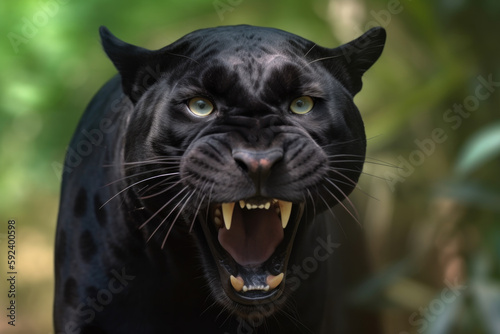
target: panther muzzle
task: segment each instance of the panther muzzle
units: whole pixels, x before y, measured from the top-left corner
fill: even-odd
[[[248,305],[257,305],[261,303],[267,303],[280,297],[284,290],[288,262],[299,223],[302,216],[304,203],[295,204],[278,199],[258,198],[251,198],[229,203],[215,204],[211,206],[208,217],[203,217],[202,224],[204,233],[218,269],[223,288],[228,297],[238,303]]]

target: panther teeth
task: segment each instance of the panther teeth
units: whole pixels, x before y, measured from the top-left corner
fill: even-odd
[[[251,285],[247,286],[241,276],[236,277],[232,275],[230,277],[230,282],[235,291],[240,292],[244,292],[253,291],[257,290],[266,292],[274,289],[282,282],[284,277],[284,273],[280,273],[280,274],[276,276],[272,275],[268,275],[266,279],[266,285]]]
[[[231,225],[232,221],[233,212],[235,204],[234,202],[230,203],[223,203],[222,206],[222,211],[224,223],[227,230],[230,230]]]
[[[283,229],[287,227],[290,217],[292,209],[293,204],[290,202],[274,199],[264,203],[256,204],[248,203],[244,200],[241,200],[238,202],[241,209],[251,210],[258,209],[265,210],[274,209],[277,214],[280,215]],[[222,203],[221,208],[216,208],[214,212],[214,222],[218,228],[222,227],[222,222],[227,230],[230,230],[232,222],[232,218],[234,209],[236,202],[231,202],[229,203]]]
[[[235,291],[239,292],[243,289],[244,285],[244,281],[243,280],[240,276],[236,277],[235,278],[232,274],[230,277],[230,282],[233,287],[235,290]]]
[[[220,209],[218,208],[217,208],[214,213],[214,222],[217,227],[217,228],[221,228],[223,224],[222,221],[222,214]]]
[[[252,286],[248,286],[244,285],[242,291],[244,292],[257,290],[264,291],[269,291],[269,285],[263,286],[265,285]]]
[[[270,289],[274,289],[282,282],[284,277],[284,273],[280,273],[280,274],[276,276],[270,275],[266,278],[266,282],[268,285]]]
[[[292,208],[292,204],[291,202],[279,201],[279,206],[280,208],[282,225],[283,229],[285,229],[288,223],[291,213]]]

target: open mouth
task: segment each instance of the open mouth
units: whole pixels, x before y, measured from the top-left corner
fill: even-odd
[[[251,305],[268,302],[272,299],[277,298],[283,293],[287,265],[300,218],[301,218],[304,205],[276,199],[262,198],[251,198],[235,202],[215,204],[211,205],[206,222],[202,223],[205,236],[217,266],[223,287],[227,295],[234,301],[242,304]]]

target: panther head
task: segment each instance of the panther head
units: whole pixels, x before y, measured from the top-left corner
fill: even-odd
[[[184,229],[194,230],[204,263],[205,272],[214,297],[227,308],[243,316],[248,315],[255,307],[287,297],[287,267],[299,225],[308,223],[318,213],[341,202],[354,189],[363,167],[366,143],[363,121],[352,97],[361,90],[361,76],[380,57],[385,41],[385,31],[381,28],[373,28],[356,40],[333,49],[321,47],[310,41],[280,30],[242,25],[198,30],[157,51],[151,51],[122,42],[102,26],[101,33],[104,49],[120,73],[123,90],[133,105],[134,111],[129,118],[123,157],[130,195],[145,209],[145,219],[140,225],[149,241],[164,246],[168,236]]]

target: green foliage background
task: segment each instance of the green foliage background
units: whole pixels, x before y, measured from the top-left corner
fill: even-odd
[[[493,0],[430,1],[404,0],[342,0],[286,1],[242,0],[138,1],[20,0],[0,2],[0,218],[0,243],[2,290],[6,268],[6,224],[8,219],[16,219],[18,228],[18,327],[7,326],[4,315],[0,323],[1,333],[51,333],[53,277],[52,253],[60,183],[60,165],[72,134],[87,103],[100,86],[116,72],[99,45],[98,26],[105,25],[120,38],[134,44],[153,49],[159,48],[198,28],[243,23],[281,28],[330,47],[346,42],[374,24],[386,26],[388,33],[387,45],[381,60],[366,74],[363,91],[355,98],[364,118],[369,142],[369,156],[396,165],[401,169],[368,163],[360,186],[376,200],[357,191],[352,196],[358,205],[361,221],[366,229],[375,276],[369,278],[353,296],[353,302],[382,310],[386,333],[417,333],[424,329],[428,333],[500,333],[500,287],[499,278],[500,240],[500,158],[500,87],[494,87],[488,96],[452,122],[445,117],[461,115],[452,111],[457,104],[472,103],[482,78],[500,82],[500,42],[500,2]],[[440,297],[449,282],[462,287],[453,302],[446,302]],[[3,310],[7,294],[0,290],[0,305]],[[436,130],[440,133],[439,143],[433,135]],[[427,308],[427,316],[418,313]]]

